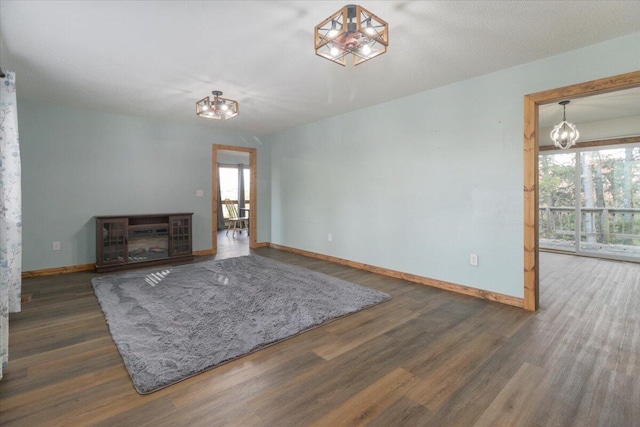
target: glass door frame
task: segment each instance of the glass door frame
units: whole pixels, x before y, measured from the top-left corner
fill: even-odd
[[[581,197],[582,181],[582,158],[581,154],[584,152],[605,150],[614,149],[619,149],[640,147],[640,143],[632,143],[630,144],[618,144],[599,146],[583,147],[567,150],[567,151],[576,153],[575,170],[575,180],[574,184],[575,190],[575,206],[576,210],[575,221],[575,254],[581,256],[631,262],[640,263],[639,257],[617,255],[606,253],[595,253],[582,250],[582,220],[583,202]]]
[[[574,216],[573,227],[572,240],[561,239],[567,242],[574,242],[573,249],[567,249],[560,247],[544,246],[540,243],[541,237],[540,229],[538,232],[538,245],[541,251],[554,252],[565,254],[576,254],[576,235],[580,221],[578,215],[575,201],[580,195],[579,187],[575,184],[580,177],[576,159],[579,157],[579,153],[574,149],[560,150],[554,150],[539,152],[539,164],[541,157],[545,156],[562,155],[573,155],[573,176],[572,180],[574,185],[573,195],[574,199],[573,205],[570,207],[568,202],[566,206],[556,206],[546,207],[548,210],[546,217],[546,226],[551,222],[555,225],[559,222],[562,224],[562,220],[558,221],[554,216],[553,209],[558,209],[562,208],[564,212],[573,212]],[[539,166],[538,171],[538,184],[541,180],[540,172],[541,170]],[[541,227],[543,221],[538,221],[538,227]],[[543,207],[538,206],[538,214]],[[540,205],[540,198],[538,198],[538,204]],[[566,236],[570,235],[567,231]],[[569,224],[570,220],[565,223]]]
[[[249,209],[242,208],[242,209],[250,212],[251,202],[251,179],[252,175],[251,170],[251,164],[245,164],[243,170],[245,185],[245,205],[248,204],[249,205]],[[234,169],[235,171],[236,178],[238,174],[238,164],[224,163],[218,163],[218,179],[221,184],[223,180],[222,178],[221,169]],[[242,216],[240,210],[241,210],[238,205],[238,200],[234,199],[230,200],[236,205],[236,209],[238,209],[238,213]],[[227,210],[226,209],[223,202],[223,211]],[[224,201],[226,197],[222,196],[222,200]],[[248,186],[246,186],[246,182],[250,182]],[[224,216],[224,212],[222,212],[223,218]],[[249,193],[247,196],[247,192]]]
[[[639,257],[612,254],[609,252],[598,252],[582,250],[583,211],[591,208],[583,207],[582,192],[583,183],[582,176],[582,166],[583,158],[582,153],[598,151],[640,147],[640,142],[634,143],[603,145],[585,146],[572,148],[565,150],[555,150],[543,153],[539,153],[539,156],[545,155],[562,154],[575,154],[574,169],[574,210],[575,211],[573,240],[574,244],[574,249],[561,249],[549,247],[543,247],[540,243],[540,234],[538,234],[538,244],[541,251],[555,252],[597,258],[640,263]],[[547,222],[551,219],[547,218]]]

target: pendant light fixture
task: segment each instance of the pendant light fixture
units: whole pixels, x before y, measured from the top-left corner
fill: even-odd
[[[202,99],[196,103],[196,114],[201,117],[225,120],[237,116],[239,113],[239,109],[238,102],[230,99],[222,98],[223,92],[216,90],[212,91],[213,99],[208,96]]]
[[[381,54],[385,53],[388,45],[388,23],[359,5],[347,5],[316,26],[314,33],[316,54],[333,62],[346,66],[348,56],[352,58],[353,65],[358,65]]]
[[[561,149],[567,149],[574,145],[578,139],[579,135],[577,127],[573,124],[566,121],[566,105],[570,103],[569,99],[558,103],[563,106],[563,120],[552,129],[550,136],[555,146]]]

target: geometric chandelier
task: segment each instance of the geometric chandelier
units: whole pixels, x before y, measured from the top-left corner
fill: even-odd
[[[570,103],[569,99],[558,103],[563,106],[563,121],[554,127],[550,134],[551,139],[554,143],[555,146],[561,149],[567,149],[575,144],[579,137],[579,133],[576,126],[566,121],[566,105]]]
[[[316,26],[314,33],[316,54],[341,65],[346,66],[347,57],[353,57],[352,64],[357,65],[386,52],[388,44],[388,24],[384,21],[361,6],[355,5],[347,5]]]
[[[202,99],[196,103],[196,114],[201,117],[226,120],[239,114],[239,109],[238,102],[234,100],[223,98],[221,99],[222,91],[211,91],[214,96],[211,100],[209,96]]]

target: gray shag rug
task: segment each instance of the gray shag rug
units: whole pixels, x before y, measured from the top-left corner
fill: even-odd
[[[245,256],[94,278],[92,284],[107,321],[111,334],[139,394],[147,394],[337,318],[363,309],[389,299],[388,294],[316,272],[254,255]]]

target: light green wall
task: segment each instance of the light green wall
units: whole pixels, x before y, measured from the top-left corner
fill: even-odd
[[[234,152],[226,150],[218,150],[218,163],[233,165],[236,165],[241,163],[246,166],[250,166],[250,157],[249,153],[243,152]]]
[[[271,239],[274,243],[518,297],[523,297],[523,98],[527,94],[640,69],[640,32],[630,36],[603,43],[328,119],[270,136],[272,169],[271,184]],[[469,266],[470,253],[479,254],[479,267]],[[328,233],[333,233],[333,242],[327,241]]]
[[[218,131],[209,127],[178,124],[127,116],[79,110],[57,105],[42,104],[24,99],[18,99],[20,141],[21,145],[23,205],[23,267],[25,271],[91,263],[95,262],[95,215],[104,215],[193,212],[194,250],[211,249],[211,177],[213,144],[256,147],[258,151],[258,241],[268,241],[270,222],[270,161],[267,147],[259,144],[251,145],[252,135]],[[61,251],[52,251],[52,241],[61,241]],[[204,198],[195,197],[197,189],[204,189]]]
[[[218,131],[209,127],[185,125],[18,100],[23,179],[23,269],[27,271],[95,262],[95,215],[148,213],[180,211],[194,212],[194,250],[211,248],[211,146],[215,143],[258,148],[258,239],[515,296],[522,297],[523,268],[522,175],[523,95],[530,93],[640,69],[640,33],[550,58],[476,78],[261,138],[262,145],[252,135]],[[467,265],[470,252],[480,254],[479,268]],[[61,251],[51,251],[52,241],[62,242]],[[204,189],[204,198],[195,198],[196,189]],[[333,242],[327,242],[327,233],[333,233]]]

